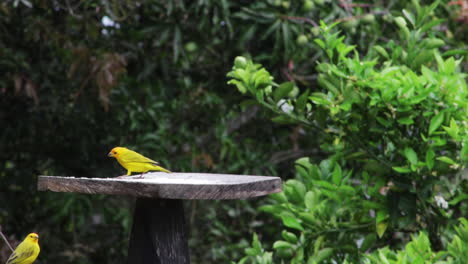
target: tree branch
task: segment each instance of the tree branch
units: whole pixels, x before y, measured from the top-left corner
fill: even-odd
[[[5,242],[8,246],[13,253],[14,251],[14,249],[13,248],[5,236],[1,231],[1,225],[0,227],[0,235],[4,240]]]

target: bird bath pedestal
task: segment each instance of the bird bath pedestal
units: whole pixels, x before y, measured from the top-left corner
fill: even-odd
[[[137,197],[136,201],[129,244],[128,264],[186,264],[190,263],[186,229],[184,217],[183,200],[196,200],[245,199],[269,194],[281,191],[281,179],[277,177],[198,173],[173,173],[169,174],[158,172],[144,174],[142,179],[137,176],[132,176],[120,178],[79,178],[71,177],[39,176],[38,187],[39,191],[70,192],[77,193],[123,195]]]

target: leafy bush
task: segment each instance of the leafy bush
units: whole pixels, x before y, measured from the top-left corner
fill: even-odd
[[[468,88],[465,81],[466,75],[459,70],[461,60],[454,57],[467,52],[450,49],[441,54],[439,50],[445,43],[432,28],[444,21],[429,16],[437,8],[437,3],[424,7],[414,3],[415,14],[405,10],[393,19],[400,37],[400,42],[390,41],[383,45],[375,45],[360,53],[355,46],[345,44],[345,37],[334,31],[335,24],[328,26],[322,22],[320,28],[323,35],[313,41],[325,52],[316,68],[318,72],[317,87],[308,87],[300,91],[294,82],[276,83],[270,73],[260,65],[241,57],[236,58],[232,71],[228,73],[230,81],[241,93],[251,95],[257,103],[277,114],[272,120],[282,124],[300,124],[307,128],[308,136],[318,138],[322,149],[328,152],[330,157],[316,165],[308,159],[299,159],[296,163],[296,179],[285,182],[283,193],[271,196],[275,202],[271,205],[263,206],[262,210],[279,217],[286,228],[282,233],[283,239],[274,242],[275,257],[294,263],[318,263],[322,261],[358,261],[360,253],[388,244],[401,245],[408,237],[404,234],[414,233],[422,229],[427,230],[432,247],[437,251],[443,248],[442,229],[452,226],[455,217],[466,212],[467,182],[463,177],[463,170],[468,159]],[[413,242],[425,241],[424,234]]]
[[[362,255],[360,263],[369,264],[373,263],[377,264],[382,263],[387,263],[391,264],[395,263],[406,264],[416,263],[439,264],[447,264],[451,263],[456,264],[461,264],[466,262],[468,245],[468,221],[464,218],[460,218],[461,225],[455,227],[456,233],[453,237],[453,240],[447,246],[447,251],[434,252],[431,247],[427,234],[421,231],[417,236],[413,236],[410,242],[405,245],[405,250],[394,251],[386,247],[377,250],[371,254],[367,253]],[[248,263],[269,264],[273,264],[273,253],[264,250],[258,238],[257,234],[254,234],[252,245],[245,250],[247,256],[237,263],[239,264]],[[327,248],[319,251],[312,257],[307,260],[307,263],[319,263],[332,254],[332,248]],[[275,244],[277,245],[276,252],[281,248],[288,248],[292,246],[291,243],[298,243],[291,238],[291,234],[283,233],[283,236],[290,241],[294,241],[290,243],[278,240]],[[297,254],[295,259],[292,260],[291,263],[305,263],[302,254]],[[354,263],[344,259],[343,264]]]

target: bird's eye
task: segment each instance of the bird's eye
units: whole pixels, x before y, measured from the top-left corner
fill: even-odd
[[[117,154],[116,150],[115,152],[114,150],[113,154]]]

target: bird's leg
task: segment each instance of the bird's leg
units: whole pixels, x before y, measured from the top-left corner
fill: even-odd
[[[138,178],[139,179],[145,178],[143,176],[143,174],[142,172]]]
[[[127,170],[127,174],[125,175],[118,176],[115,178],[126,178],[127,176],[131,176],[131,171],[129,170]]]

